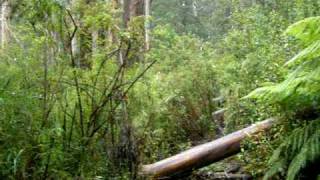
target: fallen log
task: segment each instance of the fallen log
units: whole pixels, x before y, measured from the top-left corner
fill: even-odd
[[[219,173],[214,173],[211,178],[209,177],[207,177],[213,180],[218,180],[225,179],[223,180],[227,179],[231,180],[231,179],[235,180],[239,180],[239,179],[243,180],[247,180],[252,179],[252,176],[251,176],[247,174],[235,174]]]
[[[231,174],[223,172],[217,172],[215,173],[211,173],[196,175],[197,179],[209,180],[250,180],[254,178],[251,175],[247,174],[241,174],[239,173],[235,174]]]
[[[259,122],[248,127],[225,136],[213,141],[194,147],[186,151],[180,153],[176,155],[160,161],[153,164],[147,165],[142,166],[141,174],[147,176],[154,178],[160,178],[173,177],[208,165],[240,152],[240,142],[245,138],[256,133],[270,129],[275,120],[276,119],[272,118]]]

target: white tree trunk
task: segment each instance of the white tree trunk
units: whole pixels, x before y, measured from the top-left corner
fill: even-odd
[[[192,3],[193,13],[196,18],[198,15],[197,6],[197,2],[194,0],[193,1]]]
[[[95,55],[98,51],[98,44],[99,34],[98,30],[93,30],[92,34],[91,32],[92,40],[92,55]]]
[[[10,9],[9,5],[8,0],[4,0],[1,5],[1,47],[3,48],[8,41],[9,31],[9,21]]]
[[[147,50],[147,52],[150,48],[150,24],[149,20],[150,14],[150,0],[145,0],[144,4],[145,6],[145,50]]]

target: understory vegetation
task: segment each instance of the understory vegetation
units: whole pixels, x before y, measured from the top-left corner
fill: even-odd
[[[139,172],[141,165],[155,162],[197,145],[207,142],[271,117],[277,118],[276,124],[269,132],[262,132],[247,139],[241,145],[241,153],[223,161],[205,168],[201,172],[222,171],[231,162],[241,163],[241,171],[251,175],[255,179],[320,179],[320,2],[316,0],[135,0],[114,0],[2,0],[1,4],[0,95],[0,179],[141,179]]]

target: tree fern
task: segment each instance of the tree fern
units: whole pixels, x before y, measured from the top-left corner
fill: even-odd
[[[286,31],[286,34],[293,36],[298,39],[303,43],[307,45],[309,45],[316,40],[320,40],[320,29],[319,25],[320,21],[320,17],[310,17],[296,23],[288,27]]]
[[[319,109],[320,95],[320,17],[312,17],[293,24],[287,29],[286,34],[293,36],[304,49],[285,64],[292,69],[283,82],[260,88],[257,89],[249,94],[246,98],[255,98],[262,101],[272,103],[280,103],[286,105],[297,107],[311,106]],[[288,138],[286,138],[280,146],[274,151],[273,155],[270,159],[270,168],[265,175],[264,179],[272,179],[275,175],[285,176],[287,180],[295,180],[300,176],[303,169],[308,168],[309,165],[320,159],[320,119],[311,122],[303,127],[295,129]]]
[[[302,128],[299,128],[293,131],[291,135],[274,151],[273,155],[270,160],[271,167],[265,175],[264,179],[269,179],[277,174],[287,175],[287,180],[294,180],[299,175],[300,171],[308,165],[308,164],[313,162],[320,158],[320,119],[312,122],[308,125]]]
[[[308,18],[295,24],[294,24],[287,29],[286,34],[294,37],[299,40],[299,41],[305,49],[300,52],[290,60],[286,64],[293,68],[285,80],[281,83],[259,88],[249,94],[246,98],[255,98],[272,103],[276,103],[277,102],[285,104],[292,104],[296,103],[300,105],[303,104],[311,104],[320,100],[319,92],[320,88],[320,60],[319,62],[320,54],[320,17],[311,17],[313,18]]]
[[[288,171],[288,174],[287,179],[290,180],[294,180],[300,171],[302,169],[310,162],[312,162],[320,158],[320,129],[318,129],[308,140],[307,142],[303,144],[303,146],[300,151],[294,158],[290,164]]]

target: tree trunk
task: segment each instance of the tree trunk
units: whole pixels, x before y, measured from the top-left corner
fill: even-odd
[[[95,55],[98,51],[98,45],[99,35],[99,31],[97,30],[93,30],[92,34],[91,32],[92,40],[92,48],[91,52],[92,50],[92,55]]]
[[[144,0],[145,2],[144,1],[145,11],[145,49],[147,52],[150,48],[150,25],[149,21],[150,13],[150,0]]]
[[[3,0],[1,6],[1,46],[3,49],[5,45],[8,41],[9,28],[8,23],[9,25],[10,8],[8,0]]]
[[[246,128],[233,133],[208,143],[201,145],[195,147],[176,155],[153,164],[143,166],[141,172],[144,175],[148,175],[152,177],[160,177],[162,178],[175,176],[197,169],[208,165],[214,162],[218,161],[235,154],[240,152],[240,144],[242,140],[249,136],[257,133],[263,131],[270,129],[275,120],[271,118],[261,122],[257,123]]]
[[[128,24],[132,18],[137,16],[144,15],[144,4],[145,0],[124,0],[124,14],[123,16],[125,27],[129,26],[128,25]]]

